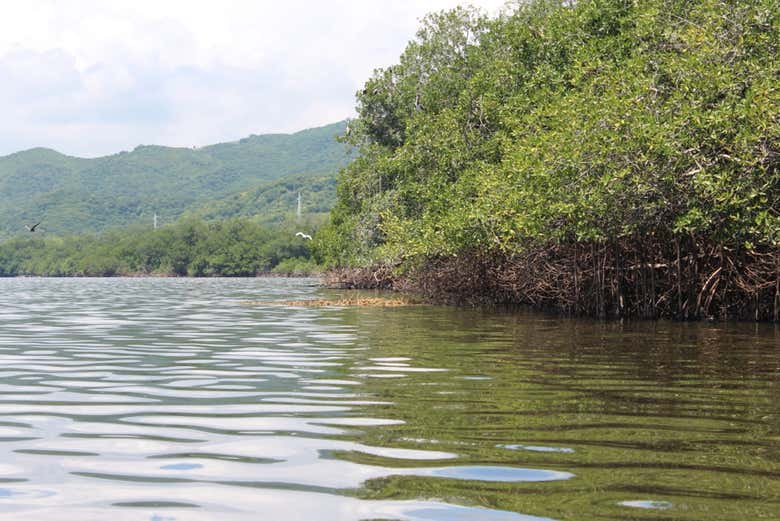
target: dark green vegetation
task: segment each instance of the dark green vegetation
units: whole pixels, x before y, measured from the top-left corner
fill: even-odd
[[[270,229],[247,219],[229,219],[207,223],[202,221],[185,219],[175,224],[152,230],[135,227],[107,232],[96,236],[86,235],[63,237],[38,236],[13,239],[0,243],[0,276],[31,275],[60,276],[87,276],[144,275],[150,274],[204,276],[252,276],[271,271],[284,274],[308,273],[317,269],[310,260],[309,242],[295,236],[295,229],[288,225]]]
[[[239,217],[251,217],[262,223],[277,224],[293,217],[296,213],[298,193],[301,192],[301,205],[303,214],[317,221],[325,219],[336,200],[336,172],[325,176],[297,175],[287,176],[279,180],[267,183],[255,189],[231,194],[225,197],[206,203],[202,207],[185,212],[185,216],[211,220]]]
[[[405,281],[428,293],[456,301],[473,300],[527,303],[570,313],[619,316],[733,317],[777,320],[780,313],[780,66],[780,4],[774,0],[646,0],[595,0],[572,2],[533,0],[494,20],[464,8],[428,17],[395,66],[378,70],[358,95],[358,118],[351,123],[350,140],[359,146],[359,157],[341,174],[337,202],[329,226],[318,235],[317,254],[330,266],[394,266],[403,272]]]
[[[132,151],[93,159],[69,157],[52,150],[39,148],[0,157],[0,239],[26,233],[23,224],[44,220],[40,228],[48,234],[87,233],[142,222],[150,226],[155,211],[163,222],[172,222],[186,212],[207,217],[245,216],[261,214],[260,221],[280,222],[294,206],[289,206],[289,198],[297,196],[297,189],[312,190],[311,194],[303,193],[306,211],[328,211],[328,181],[320,177],[332,175],[350,160],[349,150],[334,137],[345,130],[345,122],[291,134],[255,135],[236,142],[219,144],[195,149],[154,146],[140,146]],[[283,178],[285,183],[278,186],[272,183]]]

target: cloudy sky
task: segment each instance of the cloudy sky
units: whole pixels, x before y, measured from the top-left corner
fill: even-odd
[[[459,0],[211,0],[11,0],[3,3],[0,36],[0,155],[42,145],[68,154],[89,157],[133,149],[138,144],[194,146],[238,139],[253,133],[288,132],[341,120],[354,114],[354,94],[375,67],[391,65],[415,33],[420,16],[433,11],[456,6]],[[474,0],[469,3],[495,13],[505,0]]]

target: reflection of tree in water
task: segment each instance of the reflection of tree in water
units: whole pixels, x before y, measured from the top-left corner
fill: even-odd
[[[551,318],[536,314],[491,312],[450,308],[416,308],[327,310],[324,315],[356,326],[358,349],[349,377],[360,380],[362,393],[391,404],[366,406],[363,412],[373,417],[401,420],[405,423],[367,429],[360,439],[364,444],[457,453],[458,459],[425,461],[396,459],[358,453],[339,453],[337,457],[365,464],[397,468],[463,465],[502,466],[572,472],[573,480],[509,483],[408,476],[395,476],[370,482],[357,495],[369,498],[437,498],[453,503],[472,504],[558,519],[728,519],[769,516],[774,507],[769,500],[780,493],[778,461],[778,372],[780,364],[773,327],[649,322],[621,324]]]

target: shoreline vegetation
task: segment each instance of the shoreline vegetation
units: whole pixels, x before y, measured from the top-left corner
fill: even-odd
[[[531,0],[517,4],[492,18],[468,7],[428,15],[396,64],[376,71],[357,94],[357,114],[339,140],[354,147],[353,161],[338,174],[337,200],[326,221],[287,221],[270,228],[257,223],[259,216],[208,221],[190,217],[156,230],[129,228],[91,236],[14,238],[0,244],[0,276],[216,276],[321,275],[327,287],[394,290],[432,302],[466,305],[523,305],[573,316],[780,321],[780,66],[780,4],[774,0],[671,0],[574,2]],[[201,217],[233,215],[251,194],[219,204]],[[311,242],[294,236],[301,230],[315,238]]]
[[[316,259],[330,269],[325,280],[340,287],[397,289],[456,304],[522,304],[575,316],[779,321],[780,315],[780,34],[780,4],[773,0],[701,1],[672,0],[576,2],[530,0],[492,19],[467,8],[429,15],[396,64],[376,71],[357,95],[358,115],[343,138],[358,148],[357,158],[339,174],[337,203],[313,244]]]
[[[316,222],[290,222],[271,228],[247,218],[235,218],[209,222],[191,218],[155,229],[127,228],[91,235],[16,238],[0,243],[0,276],[48,276],[61,277],[76,276],[99,277],[124,276],[181,276],[206,277],[301,276],[316,273],[320,270],[312,258],[310,242],[294,235],[299,228],[309,229],[316,226]]]
[[[744,254],[741,258],[713,248],[708,254],[664,257],[662,248],[652,248],[646,257],[639,255],[643,250],[638,247],[627,250],[616,247],[577,244],[562,252],[560,246],[536,249],[513,257],[486,257],[476,254],[434,259],[414,270],[399,271],[399,266],[377,265],[360,268],[332,268],[323,274],[324,286],[345,289],[389,290],[414,295],[427,301],[456,305],[520,305],[565,315],[604,318],[654,318],[777,321],[780,308],[777,266],[780,260],[777,252]]]

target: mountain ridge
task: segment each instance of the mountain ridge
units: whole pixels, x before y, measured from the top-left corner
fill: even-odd
[[[37,147],[0,157],[0,239],[27,233],[23,225],[27,221],[45,220],[41,228],[48,233],[61,234],[92,232],[149,221],[156,212],[168,223],[192,208],[198,208],[237,192],[251,190],[287,176],[314,177],[332,175],[351,160],[351,150],[334,139],[346,129],[346,120],[331,124],[287,134],[269,134],[251,135],[239,140],[193,148],[158,145],[139,145],[132,150],[94,158],[70,156],[46,147]]]
[[[92,157],[86,157],[65,153],[54,148],[41,145],[0,155],[0,160],[19,155],[37,151],[50,152],[63,157],[81,160],[89,160],[102,159],[134,152],[140,148],[146,148],[175,149],[199,151],[210,148],[233,144],[243,143],[256,138],[268,138],[294,136],[308,133],[322,129],[338,126],[346,126],[347,118],[337,122],[303,129],[292,132],[273,132],[258,134],[250,134],[244,137],[232,140],[192,147],[183,146],[163,145],[151,143],[140,143],[134,146],[132,150],[122,150],[108,154]]]

